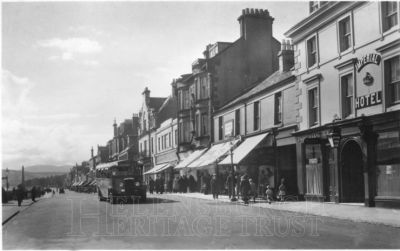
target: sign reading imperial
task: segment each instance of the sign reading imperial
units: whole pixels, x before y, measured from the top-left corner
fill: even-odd
[[[382,91],[379,91],[371,93],[370,94],[358,97],[355,100],[355,108],[358,109],[380,104],[382,103]]]
[[[357,60],[356,64],[355,64],[357,71],[358,72],[359,72],[367,65],[372,63],[378,65],[380,64],[381,60],[381,56],[378,54],[376,54],[370,53]]]

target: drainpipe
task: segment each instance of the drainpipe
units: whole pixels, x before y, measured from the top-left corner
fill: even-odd
[[[214,135],[213,116],[213,84],[212,77],[211,73],[208,73],[209,91],[209,112],[208,110],[209,116],[209,138],[208,147],[212,146],[211,145],[211,142],[214,142]]]

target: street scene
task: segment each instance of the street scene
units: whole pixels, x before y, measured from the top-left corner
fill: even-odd
[[[2,249],[351,249],[400,249],[400,13],[398,1],[205,2],[201,1],[167,2],[126,1],[122,2],[101,1],[102,2],[2,2]]]
[[[238,205],[215,201],[169,194],[149,197],[147,203],[114,205],[106,202],[99,202],[97,196],[73,192],[68,192],[64,195],[58,195],[40,201],[21,213],[3,227],[3,249],[10,249],[268,249],[272,248],[287,249],[330,248],[328,249],[345,248],[384,249],[398,248],[400,244],[399,239],[400,229],[389,226],[358,222],[257,207]]]

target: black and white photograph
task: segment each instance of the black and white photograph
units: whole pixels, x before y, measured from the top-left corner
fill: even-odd
[[[357,249],[400,249],[400,1],[121,1],[1,1],[1,117],[2,223],[1,248],[5,250],[178,250]]]

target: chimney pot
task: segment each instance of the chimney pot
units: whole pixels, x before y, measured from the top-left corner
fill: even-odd
[[[252,7],[251,12],[251,14],[254,14],[254,9]]]
[[[255,14],[259,15],[260,13],[259,14],[259,9],[255,9]]]
[[[246,8],[246,14],[249,14],[250,12],[249,8]]]
[[[242,11],[242,15],[245,15],[246,14],[246,10],[244,8]]]

